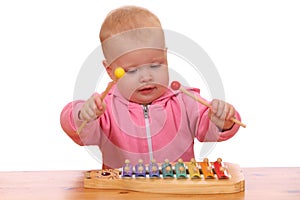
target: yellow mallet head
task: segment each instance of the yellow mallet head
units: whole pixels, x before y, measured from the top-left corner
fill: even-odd
[[[125,72],[123,68],[121,67],[120,67],[116,68],[116,70],[114,72],[115,75],[117,79],[119,79],[124,76]]]

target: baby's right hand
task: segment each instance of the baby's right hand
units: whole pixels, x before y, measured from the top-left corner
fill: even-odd
[[[85,102],[78,115],[80,120],[84,120],[88,122],[89,122],[96,119],[105,112],[106,104],[103,102],[102,101],[99,94],[97,93],[95,93]]]

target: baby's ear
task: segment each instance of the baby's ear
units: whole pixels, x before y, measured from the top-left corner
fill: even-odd
[[[102,63],[105,68],[107,73],[110,77],[113,81],[113,78],[112,67],[108,64],[106,60],[103,60]]]

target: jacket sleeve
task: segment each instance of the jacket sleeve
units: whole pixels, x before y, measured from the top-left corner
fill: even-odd
[[[60,116],[60,120],[61,126],[64,131],[73,141],[79,145],[83,146],[84,145],[97,145],[99,141],[100,137],[100,129],[98,120],[95,120],[88,123],[86,125],[82,130],[80,134],[80,136],[77,132],[77,130],[84,121],[79,119],[78,117],[78,113],[85,101],[79,100],[67,104],[63,109]]]
[[[195,137],[201,142],[219,142],[227,140],[234,136],[237,132],[239,128],[239,125],[235,124],[234,125],[230,130],[222,131],[210,120],[208,115],[209,113],[209,108],[197,102],[191,98],[186,95],[183,98],[185,102],[185,105],[187,105],[187,111],[189,112],[190,116],[190,125],[192,130],[195,130]],[[189,91],[199,98],[204,99],[200,96],[200,92],[199,89],[190,88]],[[238,112],[236,111],[235,115],[236,119],[240,120],[240,116]]]

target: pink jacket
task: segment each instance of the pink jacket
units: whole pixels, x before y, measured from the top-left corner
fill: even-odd
[[[185,161],[189,161],[194,155],[193,145],[195,136],[201,142],[223,141],[232,137],[239,129],[239,125],[234,125],[231,130],[222,132],[208,119],[208,108],[179,91],[168,91],[162,96],[147,106],[142,105],[130,102],[123,98],[115,86],[104,100],[107,106],[105,113],[96,120],[88,123],[82,131],[79,136],[76,131],[83,121],[78,119],[78,113],[85,101],[75,101],[66,105],[61,114],[61,125],[64,131],[79,145],[98,145],[102,153],[104,168],[118,168],[122,166],[125,159],[129,159],[134,166],[139,159],[143,159],[145,163],[149,163],[153,158],[158,162],[163,162],[166,158],[170,161],[177,161],[180,157]],[[187,89],[196,95],[201,98],[199,89]],[[236,118],[240,120],[240,115],[236,112]]]

